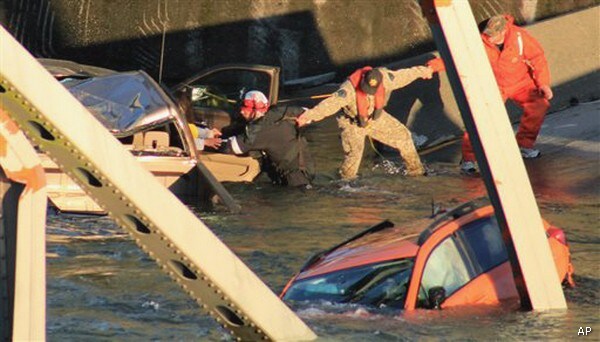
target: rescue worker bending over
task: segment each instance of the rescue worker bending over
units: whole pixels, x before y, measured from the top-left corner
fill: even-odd
[[[550,73],[542,46],[526,30],[515,25],[513,16],[507,15],[498,15],[489,19],[487,24],[481,35],[485,49],[502,96],[503,101],[510,99],[523,110],[516,138],[522,157],[526,159],[540,157],[540,151],[533,148],[546,114],[550,106],[549,100],[554,96],[550,86]],[[462,156],[461,169],[464,173],[471,174],[476,172],[475,156],[467,132],[464,133],[462,145]],[[432,67],[436,69],[443,70],[442,60],[434,61]]]
[[[358,172],[364,149],[365,140],[367,136],[398,150],[406,165],[407,175],[414,176],[423,175],[425,171],[418,155],[411,136],[411,132],[401,123],[384,110],[392,91],[404,87],[419,78],[430,79],[434,70],[429,67],[419,66],[393,71],[383,67],[374,69],[367,66],[353,72],[334,94],[297,118],[297,123],[301,127],[312,122],[319,121],[338,112],[343,109],[337,117],[338,126],[342,129],[341,135],[342,145],[344,152],[344,160],[339,171],[342,179],[349,180],[355,178]]]
[[[296,187],[309,186],[314,176],[314,165],[308,149],[308,145],[304,137],[299,133],[295,123],[295,118],[303,112],[303,108],[288,106],[270,106],[267,98],[262,92],[254,90],[245,94],[241,110],[241,114],[248,122],[244,132],[224,141],[224,153],[245,154],[252,152],[259,152],[263,171],[267,172],[274,184],[287,185]]]

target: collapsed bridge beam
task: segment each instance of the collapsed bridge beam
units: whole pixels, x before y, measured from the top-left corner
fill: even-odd
[[[481,39],[469,2],[465,0],[421,0],[421,5],[430,24],[435,42],[446,66],[450,83],[468,133],[471,139],[484,182],[504,236],[522,306],[533,310],[566,309],[566,302],[543,226],[541,217],[526,170],[517,145],[510,122]]]
[[[45,340],[45,295],[46,291],[45,252],[45,224],[47,201],[44,172],[41,162],[30,143],[0,105],[0,340],[29,341]]]
[[[122,227],[130,233],[136,243],[222,326],[239,340],[310,340],[316,338],[315,334],[222,242],[185,206],[134,159],[111,134],[4,29],[0,26],[0,99],[2,107],[25,133],[34,144],[44,151]]]

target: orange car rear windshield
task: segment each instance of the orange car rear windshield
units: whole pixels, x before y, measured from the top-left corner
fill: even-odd
[[[289,288],[284,297],[285,300],[296,301],[325,301],[335,303],[353,303],[378,307],[384,306],[401,308],[403,306],[413,265],[413,259],[401,259],[362,266],[334,272],[297,281]]]

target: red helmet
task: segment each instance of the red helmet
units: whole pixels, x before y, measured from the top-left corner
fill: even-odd
[[[253,90],[246,93],[244,97],[241,109],[242,114],[249,117],[253,118],[257,115],[252,115],[253,111],[257,113],[261,116],[268,111],[269,107],[269,102],[265,95],[261,91]]]

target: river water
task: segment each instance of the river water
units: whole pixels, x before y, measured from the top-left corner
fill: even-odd
[[[407,316],[401,311],[384,312],[351,305],[307,305],[294,308],[303,320],[325,341],[386,341],[424,339],[462,340],[497,339],[524,340],[553,339],[565,340],[577,338],[580,327],[591,327],[593,340],[600,340],[600,233],[600,103],[596,102],[571,108],[548,116],[539,141],[543,157],[525,162],[542,215],[550,222],[566,231],[571,248],[577,287],[565,291],[569,310],[544,313],[464,310],[456,311],[422,311]],[[287,281],[309,256],[338,242],[384,219],[389,219],[398,224],[431,215],[431,201],[446,207],[451,207],[486,193],[481,179],[461,176],[458,171],[459,148],[458,144],[421,156],[431,171],[429,177],[411,178],[389,174],[380,168],[373,168],[376,155],[369,147],[361,169],[361,178],[349,187],[336,182],[336,169],[342,159],[337,129],[332,121],[308,130],[307,135],[316,158],[319,175],[314,189],[306,191],[272,187],[264,178],[253,184],[231,184],[226,187],[244,207],[242,214],[231,214],[221,207],[212,212],[202,212],[194,206],[189,206],[274,292],[279,293]],[[49,340],[201,340],[218,341],[232,339],[210,318],[135,245],[127,234],[105,217],[76,216],[51,213],[47,221],[48,259],[47,280],[47,335]]]

